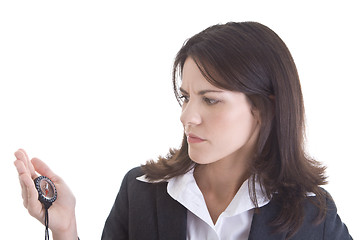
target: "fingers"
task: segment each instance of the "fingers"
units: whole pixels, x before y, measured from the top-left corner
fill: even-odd
[[[43,213],[43,208],[41,204],[38,200],[38,193],[36,189],[33,181],[37,176],[33,165],[30,161],[25,151],[21,149],[15,152],[16,160],[13,162],[16,168],[19,175],[19,179],[21,187],[23,202],[24,207],[27,209],[30,215],[40,220],[42,219]]]
[[[59,178],[44,162],[37,158],[33,158],[31,161],[31,163],[34,167],[36,171],[37,172],[41,175],[46,176],[52,180],[54,181],[58,181],[59,179]]]
[[[28,173],[27,169],[24,164],[23,161],[17,159],[17,160],[14,161],[14,164],[18,172],[19,176],[23,174],[28,174],[26,175],[30,176]]]
[[[27,174],[33,179],[37,177],[37,174],[36,174],[33,166],[31,162],[30,162],[28,157],[26,153],[23,149],[19,149],[19,150],[15,152],[15,156],[17,160],[14,162],[18,161],[22,162],[24,166],[24,168],[21,168],[21,174]],[[17,168],[20,176],[20,173],[18,167],[21,164],[17,163],[17,165],[15,162],[15,165]]]
[[[27,201],[28,196],[27,189],[28,189],[25,183],[25,179],[30,179],[31,181],[31,178],[22,160],[16,160],[14,163],[19,175],[19,181],[21,186],[23,202],[25,207],[27,207]]]
[[[28,211],[30,215],[36,218],[43,223],[44,217],[44,209],[40,201],[38,201],[38,193],[35,187],[34,179],[38,176],[36,172],[40,174],[48,177],[54,181],[60,181],[60,178],[56,176],[46,164],[39,159],[35,158],[30,161],[25,151],[21,149],[15,152],[16,159],[14,163],[19,175],[19,179],[21,187],[22,192],[23,204]]]
[[[41,212],[42,208],[41,204],[38,200],[38,193],[35,187],[34,186],[34,182],[30,179],[28,178],[23,175],[20,177],[20,181],[23,185],[24,186],[23,195],[24,206],[27,208],[29,213],[33,216],[38,218]]]
[[[38,193],[34,186],[33,182],[29,177],[25,175],[21,175],[20,178],[20,182],[22,186],[22,194],[24,207],[28,210],[29,214],[34,217],[41,221],[43,213],[42,212],[43,208],[41,204],[38,200]]]
[[[59,177],[44,163],[44,162],[37,158],[34,158],[30,161],[27,154],[26,153],[23,149],[20,149],[14,153],[17,159],[14,163],[18,171],[19,175],[23,174],[27,174],[33,179],[35,179],[38,175],[35,173],[37,172],[41,175],[46,176],[53,180],[54,180]]]
[[[18,171],[19,175],[19,179],[22,191],[23,205],[30,211],[34,211],[30,209],[36,209],[35,212],[39,210],[38,201],[37,202],[38,195],[37,191],[36,191],[34,183],[32,178],[27,174],[26,169],[23,162],[19,160],[15,160],[15,165]]]
[[[33,182],[29,177],[25,175],[21,175],[19,178],[22,189],[22,196],[24,201],[24,205],[27,209],[29,200],[31,201],[31,197],[37,197],[37,195],[33,195],[33,192],[35,191],[36,194],[36,190]],[[33,189],[34,191],[32,191]]]

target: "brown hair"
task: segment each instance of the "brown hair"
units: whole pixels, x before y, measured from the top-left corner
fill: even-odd
[[[237,23],[231,22],[226,24],[212,26],[188,39],[178,53],[175,59],[173,67],[173,89],[178,102],[182,104],[179,95],[179,81],[185,61],[189,56],[193,59],[206,79],[215,86],[228,90],[242,92],[248,97],[254,109],[260,112],[261,126],[255,155],[250,169],[253,179],[257,178],[268,197],[275,197],[281,202],[281,212],[272,223],[276,226],[278,231],[289,231],[288,237],[292,236],[301,226],[304,216],[302,205],[308,192],[316,193],[319,211],[318,222],[325,216],[325,192],[318,186],[326,184],[325,169],[317,162],[307,156],[304,150],[304,106],[300,83],[296,67],[288,48],[278,35],[269,28],[259,23],[253,22],[247,22]],[[197,165],[189,158],[187,141],[185,135],[180,149],[171,149],[167,157],[159,157],[158,162],[150,161],[142,167],[148,179],[153,180],[168,179],[185,173]],[[254,186],[250,186],[250,195],[256,207],[257,201]]]

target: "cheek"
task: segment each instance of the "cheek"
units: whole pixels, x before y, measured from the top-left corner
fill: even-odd
[[[232,110],[220,111],[215,113],[213,112],[203,115],[203,122],[202,129],[206,135],[205,135],[209,142],[203,145],[189,145],[189,155],[192,160],[200,164],[207,164],[219,160],[236,151],[247,143],[253,134],[256,127],[256,120],[248,109],[244,109],[243,111],[236,111]]]
[[[219,139],[223,139],[221,140],[226,142],[223,144],[228,144],[231,142],[238,143],[244,142],[244,143],[248,140],[252,133],[256,125],[256,121],[252,114],[247,109],[242,111],[229,111],[225,114],[219,114],[213,117],[212,120],[211,125],[214,130],[214,134],[217,134]]]

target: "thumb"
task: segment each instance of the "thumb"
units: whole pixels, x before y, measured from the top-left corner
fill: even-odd
[[[31,161],[36,171],[37,172],[41,175],[45,176],[49,178],[53,181],[59,181],[59,177],[47,166],[44,162],[37,158],[33,158]]]

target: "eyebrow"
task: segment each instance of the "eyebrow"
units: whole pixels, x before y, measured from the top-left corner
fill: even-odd
[[[218,93],[224,92],[220,90],[216,90],[206,89],[207,90],[202,90],[198,92],[198,95],[203,95],[209,92],[213,92]],[[188,94],[188,92],[184,90],[184,89],[180,87],[180,88],[179,90],[183,93]]]

